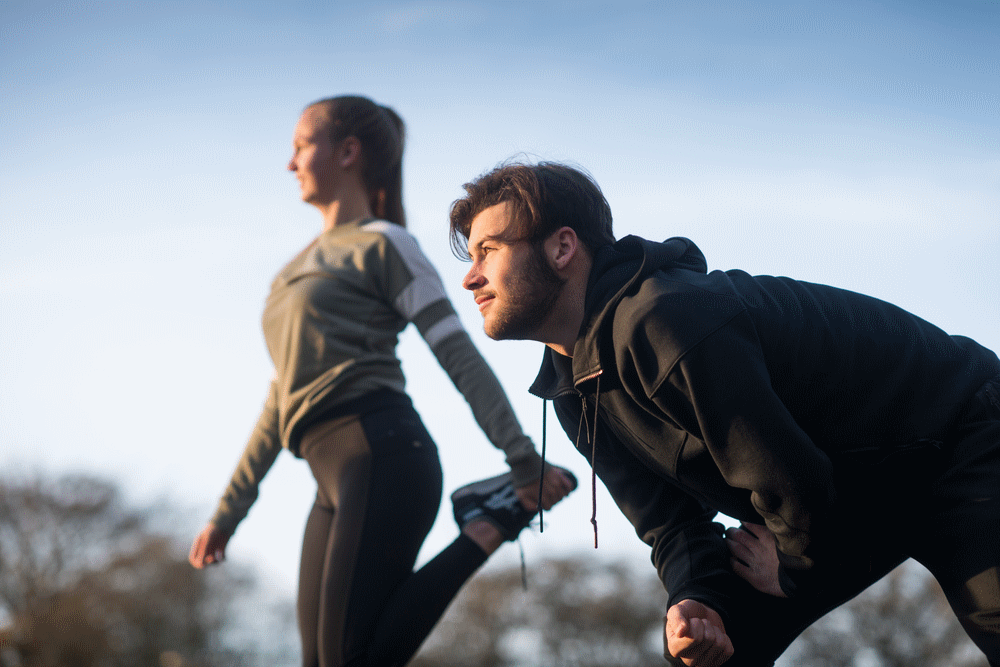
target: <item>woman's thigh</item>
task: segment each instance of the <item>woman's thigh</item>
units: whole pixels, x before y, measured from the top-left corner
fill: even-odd
[[[397,586],[410,575],[421,545],[434,521],[441,498],[441,471],[434,443],[413,409],[393,408],[354,418],[339,419],[311,429],[301,448],[318,482],[317,508],[331,514],[325,545],[312,544],[311,550],[322,549],[322,553],[309,556],[319,580],[300,583],[300,599],[315,599],[316,614],[299,612],[315,624],[320,665],[339,664],[362,650],[380,611]],[[319,591],[301,590],[315,584]],[[304,544],[303,563],[307,561]]]

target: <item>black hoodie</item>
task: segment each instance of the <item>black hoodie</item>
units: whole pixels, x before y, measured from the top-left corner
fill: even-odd
[[[724,613],[734,577],[719,526],[711,522],[717,511],[746,522],[765,523],[778,540],[782,587],[789,596],[824,583],[866,528],[886,520],[875,500],[926,482],[911,466],[931,468],[932,452],[948,450],[950,433],[961,411],[985,381],[1000,375],[998,356],[967,338],[952,335],[889,303],[845,290],[778,277],[751,276],[741,271],[708,271],[703,254],[691,241],[677,237],[658,244],[631,235],[596,252],[587,290],[584,321],[570,359],[547,348],[532,393],[553,401],[562,426],[585,455],[641,538],[653,547],[651,557],[673,603],[686,598],[698,599]],[[899,452],[911,452],[906,475],[871,475],[871,471],[895,466]]]

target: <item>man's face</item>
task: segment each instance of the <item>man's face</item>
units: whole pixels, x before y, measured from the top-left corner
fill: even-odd
[[[505,201],[480,212],[472,221],[468,245],[472,266],[463,281],[463,287],[473,292],[476,303],[484,319],[484,332],[495,340],[510,339],[540,339],[536,336],[557,300],[565,282],[548,264],[542,252],[525,241],[507,241],[503,240],[511,219],[510,207]]]

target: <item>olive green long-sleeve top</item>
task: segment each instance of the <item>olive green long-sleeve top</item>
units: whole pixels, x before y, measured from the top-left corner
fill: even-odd
[[[517,486],[527,484],[539,477],[540,460],[530,439],[525,435],[500,384],[462,326],[448,298],[439,275],[421,251],[415,238],[400,226],[385,221],[368,219],[338,226],[321,234],[279,272],[272,284],[262,319],[265,340],[275,369],[263,409],[211,522],[221,529],[232,533],[256,499],[259,485],[283,447],[297,455],[300,437],[312,417],[378,389],[404,390],[405,381],[396,352],[399,333],[412,321],[469,405],[477,421],[491,442],[505,453]]]

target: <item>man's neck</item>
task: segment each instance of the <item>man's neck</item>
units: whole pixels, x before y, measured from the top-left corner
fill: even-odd
[[[572,355],[573,350],[572,348],[562,344],[552,343],[547,343],[546,346],[558,353],[564,356],[572,358],[573,354]]]
[[[586,280],[575,279],[571,278],[564,287],[559,300],[539,333],[539,340],[558,353],[568,357],[572,357],[576,342],[583,322],[586,285]]]

